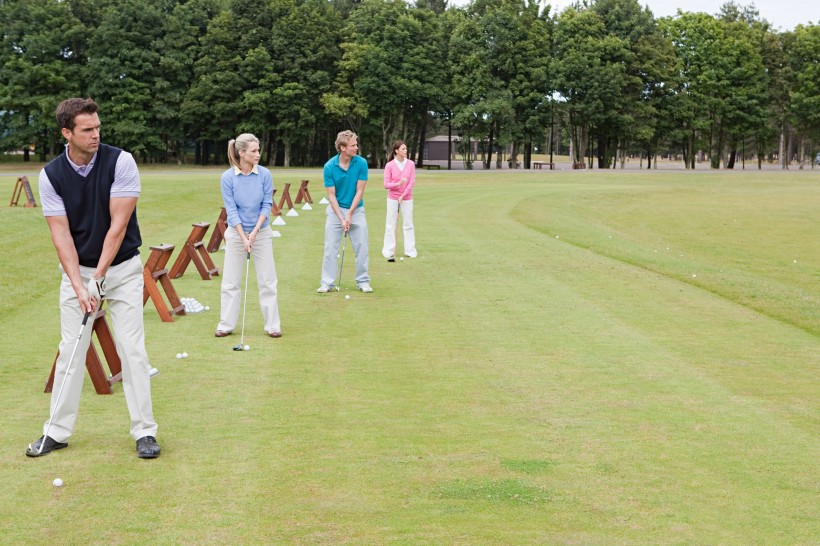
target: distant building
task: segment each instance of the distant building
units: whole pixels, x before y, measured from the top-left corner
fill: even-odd
[[[448,135],[440,135],[429,138],[425,141],[423,155],[424,161],[447,161],[448,147]],[[461,141],[461,137],[457,135],[453,135],[452,140],[452,160],[461,159],[458,148]],[[470,144],[474,155],[477,150],[477,142],[474,141]]]

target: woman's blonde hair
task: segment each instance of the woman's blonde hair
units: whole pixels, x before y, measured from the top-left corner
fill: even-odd
[[[231,139],[228,143],[228,158],[231,166],[235,167],[239,167],[240,158],[239,153],[240,151],[245,152],[251,143],[259,144],[258,138],[249,133],[244,133],[239,135],[236,139]]]

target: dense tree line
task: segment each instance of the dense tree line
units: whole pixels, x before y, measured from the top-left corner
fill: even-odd
[[[425,140],[435,134],[450,134],[481,143],[480,158],[488,168],[502,163],[498,150],[508,150],[507,161],[528,165],[532,153],[569,149],[574,161],[609,169],[629,155],[641,154],[650,164],[661,153],[675,154],[693,169],[698,155],[709,158],[712,166],[732,168],[740,158],[803,160],[820,145],[820,28],[812,22],[787,32],[776,32],[754,9],[729,2],[717,14],[689,13],[658,19],[636,0],[594,0],[581,2],[559,13],[534,0],[474,0],[465,7],[448,7],[446,0],[361,0],[0,0],[2,39],[0,61],[0,150],[21,150],[45,160],[60,151],[61,137],[54,127],[53,112],[60,99],[70,96],[91,96],[101,105],[106,141],[128,149],[142,162],[184,162],[190,149],[197,164],[224,163],[226,140],[248,130],[261,138],[264,164],[291,166],[319,165],[331,154],[335,132],[348,126],[360,134],[362,152],[375,167],[383,165],[390,140],[404,138],[418,161]]]

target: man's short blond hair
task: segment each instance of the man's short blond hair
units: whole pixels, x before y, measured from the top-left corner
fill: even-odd
[[[348,145],[352,139],[358,140],[357,134],[349,130],[345,130],[338,133],[336,138],[335,145],[337,152],[341,152],[341,148]]]

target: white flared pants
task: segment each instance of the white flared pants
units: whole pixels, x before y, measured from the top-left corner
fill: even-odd
[[[402,218],[404,245],[404,255],[415,258],[417,255],[415,244],[415,237],[413,221],[413,200],[402,200],[400,207],[398,200],[387,198],[386,224],[382,254],[386,259],[395,256],[397,243],[396,239],[397,227],[397,220],[400,212]]]

